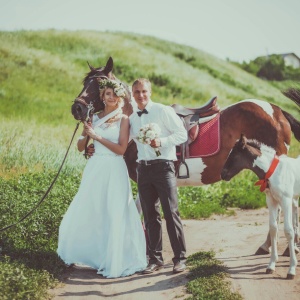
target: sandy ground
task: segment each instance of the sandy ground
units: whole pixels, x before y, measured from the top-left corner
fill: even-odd
[[[300,300],[300,266],[297,267],[297,274],[295,280],[285,280],[289,264],[289,258],[281,256],[287,245],[283,230],[283,223],[279,228],[279,260],[274,274],[264,274],[269,260],[269,255],[254,256],[254,254],[258,248],[265,240],[268,230],[268,213],[267,209],[245,211],[237,210],[235,216],[228,217],[216,216],[209,220],[183,220],[185,234],[188,251],[187,255],[200,251],[208,251],[212,249],[216,252],[216,258],[222,261],[228,268],[232,285],[232,290],[239,292],[244,299],[279,299]],[[52,291],[55,300],[70,299],[102,299],[128,300],[153,299],[158,300],[183,299],[189,296],[186,292],[185,287],[188,271],[178,274],[172,274],[172,254],[165,226],[164,229],[164,249],[165,269],[150,275],[134,275],[130,277],[114,279],[106,279],[96,274],[96,271],[88,268],[76,267],[69,273],[65,275],[64,285]]]

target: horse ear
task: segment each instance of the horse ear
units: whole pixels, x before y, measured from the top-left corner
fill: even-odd
[[[109,57],[108,61],[107,62],[104,70],[106,74],[110,74],[108,73],[112,72],[113,68],[113,61],[112,57]]]
[[[89,64],[88,60],[87,63],[91,71],[95,70],[95,68]]]

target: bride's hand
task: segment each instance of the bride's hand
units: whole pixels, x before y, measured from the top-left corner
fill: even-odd
[[[83,133],[86,134],[87,134],[87,130],[91,127],[92,127],[91,122],[88,122],[84,121],[83,124],[84,122],[83,127],[83,131],[84,129]]]
[[[87,135],[88,135],[93,139],[95,139],[97,136],[93,128],[91,127],[89,127],[86,131]]]
[[[97,136],[93,128],[92,127],[90,121],[89,123],[85,122],[84,123],[84,130],[86,134],[90,136],[90,138],[95,139],[96,135]]]

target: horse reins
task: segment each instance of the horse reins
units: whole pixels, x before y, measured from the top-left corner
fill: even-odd
[[[90,101],[90,103],[87,103],[81,96],[75,98],[74,103],[77,102],[78,102],[87,107],[87,112],[85,121],[87,122],[92,119],[90,115],[91,115],[95,109],[93,104],[98,100],[98,97],[95,98]],[[85,153],[83,154],[86,159],[90,158],[89,157],[87,149],[87,146],[90,138],[88,137],[87,137],[85,145]],[[108,77],[106,76],[100,75],[102,76],[94,76],[89,79],[91,80],[96,79],[99,83],[99,79],[108,79]]]
[[[4,231],[20,223],[21,222],[34,212],[41,204],[45,199],[51,190],[58,177],[63,166],[69,151],[70,147],[72,143],[77,130],[79,130],[78,129],[80,122],[78,122],[75,129],[69,145],[61,165],[56,175],[51,184],[44,195],[38,203],[27,213],[19,220],[17,222],[5,227],[1,229],[0,228],[0,232]]]
[[[51,184],[47,190],[44,195],[36,205],[18,221],[12,224],[1,229],[0,228],[0,232],[4,231],[18,224],[28,217],[29,216],[40,206],[47,196],[51,190],[59,175],[67,157],[71,145],[73,141],[75,135],[78,129],[79,125],[81,121],[77,123],[77,124],[72,137],[61,165],[56,175]],[[84,121],[88,121],[90,118],[90,114],[94,111],[94,107],[93,105],[97,99],[97,98],[93,99],[89,104],[82,98],[81,97],[77,97],[74,101],[74,102],[78,102],[86,106],[88,110],[86,120]],[[106,79],[109,77],[103,76],[95,76],[90,79],[92,79],[96,78],[97,79],[102,78]],[[85,147],[85,153],[84,155],[87,159],[87,149],[88,139],[87,139]]]
[[[87,122],[91,119],[90,115],[94,110],[94,105],[93,107],[94,100],[87,104],[85,100],[80,97],[77,97],[74,101],[74,102],[78,102],[86,106],[88,110],[87,112],[87,116],[86,117],[85,122]],[[85,143],[85,150],[84,154],[83,154],[86,159],[90,158],[89,157],[87,153],[87,146],[90,138],[88,136]]]

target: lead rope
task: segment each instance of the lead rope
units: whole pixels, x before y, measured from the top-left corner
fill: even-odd
[[[0,232],[4,231],[20,223],[21,222],[34,212],[41,204],[45,199],[51,190],[58,177],[63,166],[69,151],[70,147],[72,143],[76,132],[79,126],[80,122],[78,122],[75,129],[71,140],[65,155],[61,165],[56,175],[48,189],[44,195],[38,203],[27,213],[19,220],[15,223],[0,229]]]

